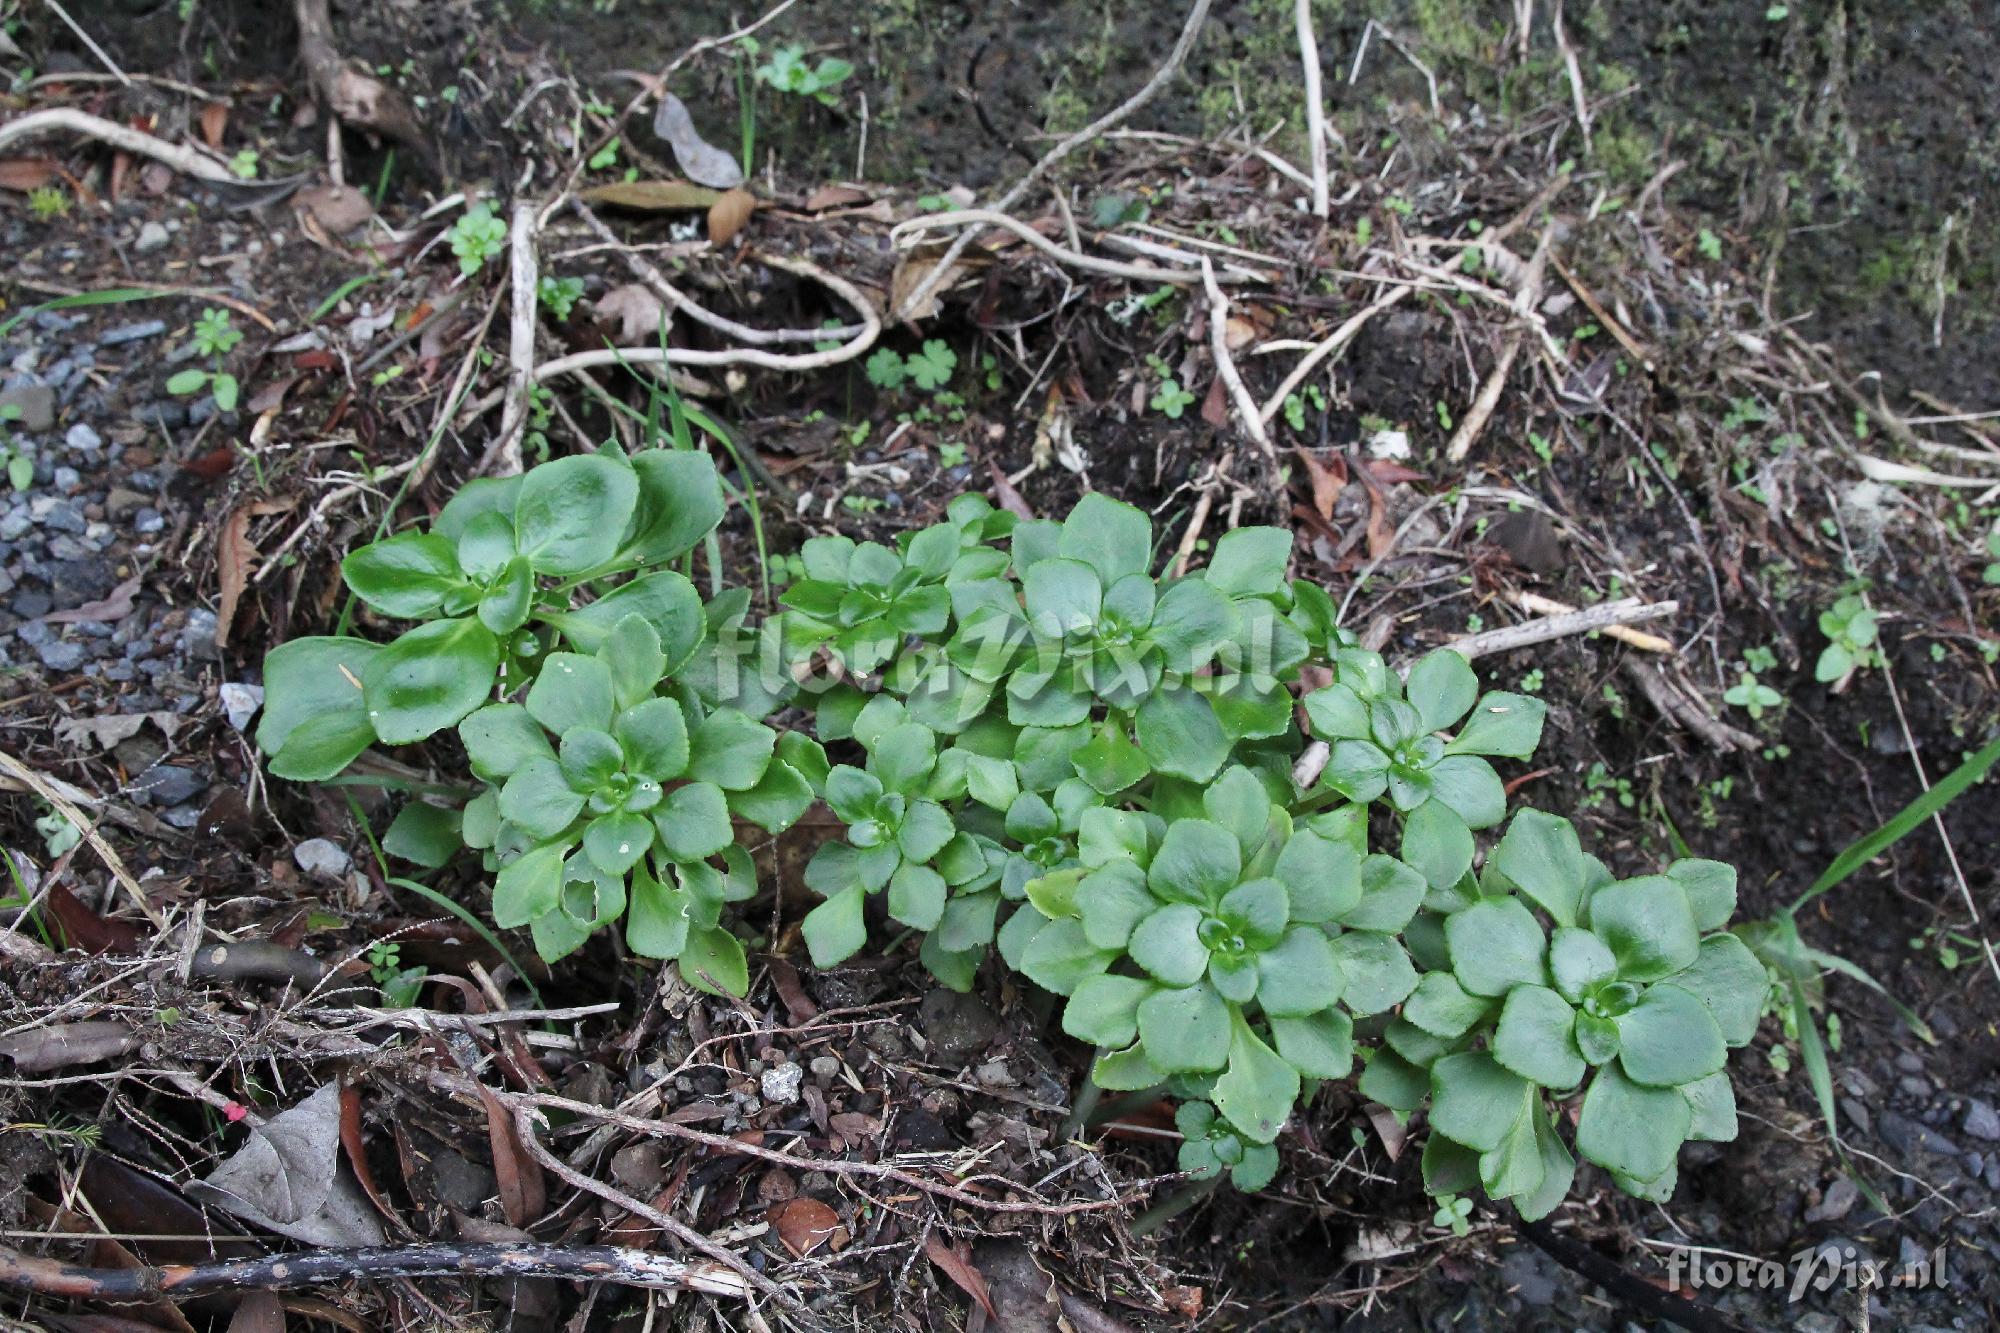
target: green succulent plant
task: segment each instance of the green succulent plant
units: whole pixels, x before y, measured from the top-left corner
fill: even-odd
[[[699,597],[685,576],[664,566],[692,548],[720,521],[723,500],[713,465],[704,454],[652,449],[629,459],[612,450],[543,463],[520,477],[471,481],[443,507],[428,532],[408,532],[360,547],[341,562],[347,587],[370,609],[387,618],[422,621],[386,645],[347,636],[294,639],[266,658],[267,704],[257,737],[279,777],[315,782],[335,775],[372,743],[416,743],[457,724],[501,688],[510,693],[533,680],[556,643],[595,653],[625,616],[638,613],[657,633],[669,675],[689,661],[709,630]]]
[[[1177,1166],[1196,1180],[1211,1179],[1226,1170],[1233,1185],[1248,1192],[1261,1189],[1271,1181],[1280,1166],[1280,1155],[1271,1145],[1244,1140],[1206,1101],[1186,1101],[1176,1110],[1175,1125],[1182,1138],[1177,1157]]]

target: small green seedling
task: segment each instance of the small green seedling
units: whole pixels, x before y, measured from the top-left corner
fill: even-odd
[[[27,491],[34,481],[35,461],[24,442],[15,437],[6,427],[20,420],[24,410],[17,404],[0,405],[0,461],[4,461],[10,485],[17,492]]]
[[[805,50],[801,45],[773,47],[770,60],[756,68],[755,79],[775,90],[813,98],[828,107],[837,105],[839,98],[836,89],[854,73],[853,63],[837,57],[822,57],[816,65],[807,65]]]
[[[193,329],[192,346],[199,355],[209,358],[211,369],[191,368],[178,372],[167,380],[166,391],[176,396],[189,396],[207,390],[212,396],[217,408],[223,412],[234,411],[240,396],[240,386],[235,376],[223,369],[223,358],[242,340],[243,334],[234,328],[228,311],[217,308],[207,308],[197,319]]]
[[[878,349],[863,366],[870,383],[881,389],[896,392],[909,383],[928,392],[936,392],[949,382],[958,364],[957,354],[943,340],[925,340],[919,351],[906,357],[887,347]]]
[[[1149,400],[1149,406],[1171,419],[1178,420],[1183,416],[1185,409],[1196,401],[1194,395],[1183,388],[1174,377],[1169,376],[1161,379],[1155,391]]]
[[[1988,535],[1985,545],[1986,554],[1994,558],[1994,562],[1987,565],[1982,574],[1982,581],[1988,585],[2000,585],[2000,526],[1996,526]]]
[[[1879,663],[1877,616],[1867,606],[1859,594],[1846,594],[1818,617],[1819,628],[1829,641],[1816,662],[1815,679],[1823,684],[1845,681],[1853,672]]]
[[[53,186],[43,186],[31,191],[28,198],[28,204],[31,215],[40,221],[46,222],[67,216],[71,207],[70,197],[63,189]]]
[[[1753,719],[1761,719],[1765,712],[1782,706],[1785,702],[1784,696],[1771,687],[1762,683],[1755,672],[1746,669],[1740,672],[1738,684],[1724,692],[1724,703],[1745,709]]]
[[[537,288],[538,302],[559,322],[567,321],[576,303],[583,296],[584,286],[580,279],[570,277],[558,278],[543,276],[538,281]]]
[[[478,272],[491,259],[499,255],[506,243],[507,223],[495,215],[489,202],[481,201],[466,210],[450,229],[449,242],[453,254],[458,258],[461,274],[468,277]]]

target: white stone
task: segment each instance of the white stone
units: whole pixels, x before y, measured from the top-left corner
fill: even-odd
[[[250,720],[263,704],[264,690],[262,686],[235,682],[225,682],[219,688],[218,693],[221,704],[232,727],[240,732],[244,732]]]
[[[294,849],[294,860],[300,869],[310,875],[330,881],[338,881],[345,875],[351,863],[351,858],[346,851],[327,838],[314,838],[301,843]]]

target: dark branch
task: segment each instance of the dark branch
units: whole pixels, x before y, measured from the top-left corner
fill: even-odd
[[[1552,1231],[1544,1222],[1528,1222],[1517,1217],[1511,1220],[1513,1226],[1558,1263],[1598,1286],[1633,1309],[1697,1333],[1744,1333],[1739,1326],[1705,1306],[1656,1287],[1588,1246]]]

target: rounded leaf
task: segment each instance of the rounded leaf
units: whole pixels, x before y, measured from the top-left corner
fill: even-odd
[[[599,659],[561,651],[549,655],[526,698],[526,708],[532,717],[559,738],[576,726],[606,731],[612,724],[614,707],[613,687],[609,670]]]
[[[411,532],[359,547],[346,556],[341,565],[344,581],[365,603],[387,615],[411,620],[433,614],[442,606],[446,596],[464,584],[452,543],[439,536]]]
[[[1507,1069],[1542,1086],[1559,1090],[1575,1087],[1587,1068],[1573,1036],[1575,1013],[1557,992],[1538,985],[1519,985],[1508,993],[1495,1034],[1492,1049],[1495,1059]]]
[[[1626,1075],[1635,1082],[1651,1086],[1676,1087],[1703,1079],[1721,1070],[1727,1060],[1723,1035],[1709,1010],[1697,996],[1677,985],[1662,983],[1648,988],[1635,1006],[1615,1019],[1620,1035],[1620,1063]]]
[[[1179,987],[1191,986],[1204,975],[1208,967],[1209,950],[1201,941],[1199,934],[1204,915],[1200,908],[1183,902],[1161,907],[1142,920],[1132,932],[1128,952],[1136,963],[1164,984]]]
[[[499,644],[494,635],[475,618],[431,622],[410,630],[372,657],[362,677],[368,719],[381,741],[393,744],[420,741],[464,719],[490,694],[498,668]]]
[[[1242,868],[1242,850],[1236,838],[1221,825],[1202,819],[1179,819],[1170,824],[1148,870],[1148,885],[1162,898],[1183,903],[1212,904],[1237,884]]]
[[[1221,1068],[1230,1054],[1230,1009],[1212,988],[1204,984],[1182,988],[1158,990],[1138,1003],[1136,1014],[1139,1033],[1150,1061],[1163,1072],[1205,1072]]]
[[[525,474],[516,503],[515,516],[518,549],[539,573],[563,576],[586,573],[608,563],[617,552],[640,494],[637,477],[631,465],[598,455],[578,455],[541,464]]]

